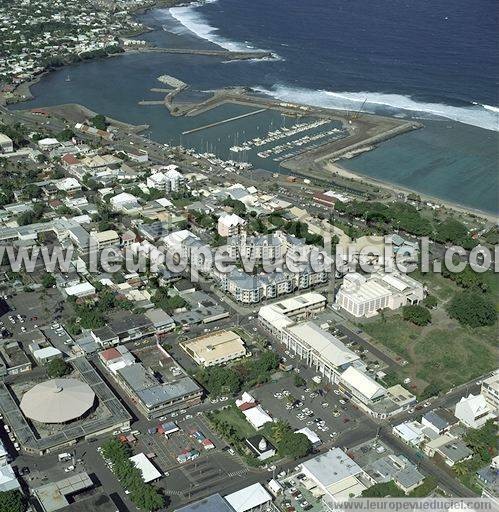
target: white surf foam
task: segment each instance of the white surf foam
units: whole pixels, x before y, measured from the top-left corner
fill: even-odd
[[[218,0],[204,0],[206,1],[196,2],[186,6],[173,7],[169,9],[169,13],[186,29],[201,38],[209,41],[227,50],[240,52],[251,51],[263,51],[251,45],[249,41],[241,42],[232,41],[224,37],[219,34],[219,29],[210,25],[203,15],[198,10],[198,8],[208,3],[213,3]]]
[[[381,109],[394,111],[401,110],[414,113],[414,117],[424,117],[429,118],[437,116],[493,131],[499,131],[499,107],[484,105],[475,105],[467,107],[459,107],[442,104],[418,102],[409,97],[401,95],[367,92],[334,92],[322,90],[313,90],[278,84],[271,89],[257,86],[252,88],[256,91],[267,94],[280,100],[284,101],[343,110],[359,110],[366,99],[364,110],[368,112],[380,111]]]

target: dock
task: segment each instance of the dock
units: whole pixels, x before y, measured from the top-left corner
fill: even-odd
[[[228,60],[245,60],[269,58],[273,56],[271,52],[263,51],[242,51],[218,50],[200,49],[178,48],[147,47],[132,50],[135,53],[161,53],[185,55],[193,55],[219,57]]]
[[[165,100],[142,100],[137,103],[140,105],[163,105],[165,104]]]
[[[267,110],[266,107],[258,110],[253,111],[216,122],[189,130],[182,132],[182,135],[186,135],[189,134],[206,129],[211,128],[215,126],[231,122],[247,117],[255,115],[263,112]]]

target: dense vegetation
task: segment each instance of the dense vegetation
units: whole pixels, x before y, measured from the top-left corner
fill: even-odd
[[[152,301],[157,307],[161,308],[167,312],[171,313],[178,309],[186,307],[188,304],[181,296],[175,295],[169,296],[166,291],[162,289],[158,289],[152,299]]]
[[[128,459],[131,455],[131,451],[128,445],[122,443],[115,439],[111,439],[102,445],[102,455],[112,463],[112,470],[124,488],[130,492],[129,496],[132,502],[140,509],[148,511],[154,511],[159,509],[165,505],[165,498],[152,485],[144,483],[140,470]]]
[[[312,451],[312,446],[310,441],[306,435],[301,433],[295,433],[287,422],[278,419],[270,428],[270,435],[278,450],[279,456],[297,459],[304,457]]]
[[[48,362],[47,367],[47,373],[50,378],[58,378],[62,377],[71,373],[72,369],[71,365],[66,362],[61,358],[55,358]]]
[[[472,459],[456,464],[453,468],[454,472],[465,485],[477,491],[475,481],[475,474],[478,469],[488,466],[491,462],[492,458],[496,456],[498,452],[497,445],[497,429],[493,420],[489,420],[481,429],[470,429],[464,437],[464,440],[473,452]]]
[[[10,490],[6,491],[0,492],[0,512],[24,512],[27,508],[27,503],[25,498],[22,493],[18,490]]]
[[[256,434],[255,430],[247,421],[242,412],[233,404],[227,408],[209,413],[208,417],[216,429],[230,444],[236,448],[241,455],[246,455],[245,460],[252,465],[256,463],[252,456],[248,456],[245,443],[245,439]],[[286,421],[278,420],[276,422],[266,424],[263,429],[264,437],[270,440],[277,450],[279,456],[294,459],[298,459],[304,457],[312,451],[312,446],[306,435],[294,432]]]
[[[429,236],[440,243],[451,243],[469,250],[478,244],[470,235],[466,226],[457,220],[453,219],[448,219],[441,222],[424,217],[414,205],[398,202],[387,204],[376,202],[354,201],[350,203],[343,203],[338,201],[335,206],[336,211],[349,218],[362,219],[369,225],[384,233],[395,230],[401,230],[414,236]]]
[[[105,131],[107,127],[107,122],[105,116],[101,114],[96,115],[90,119],[90,122],[94,128],[104,131]]]
[[[405,493],[400,489],[396,485],[392,480],[388,482],[376,484],[362,491],[362,497],[378,498],[385,497],[404,497]]]
[[[418,305],[407,305],[402,308],[403,319],[411,322],[416,325],[423,326],[428,325],[431,321],[431,315],[429,311],[426,307]]]
[[[75,314],[70,320],[67,325],[69,334],[79,334],[82,329],[93,329],[104,326],[106,322],[107,316],[114,308],[129,310],[133,308],[133,303],[125,299],[119,297],[108,288],[104,288],[100,284],[96,289],[100,288],[98,302],[88,302],[80,304],[73,300],[73,307]]]
[[[495,305],[486,295],[476,292],[468,292],[457,293],[449,304],[447,309],[450,317],[456,319],[463,325],[467,325],[471,327],[490,326],[494,325],[497,320],[497,313]]]
[[[232,394],[236,393],[243,388],[250,388],[257,384],[263,383],[269,380],[271,373],[278,367],[279,359],[275,352],[267,351],[262,353],[260,357],[242,361],[231,366],[223,367],[217,366],[206,368],[200,368],[195,376],[196,378],[211,395],[218,396],[225,394]]]

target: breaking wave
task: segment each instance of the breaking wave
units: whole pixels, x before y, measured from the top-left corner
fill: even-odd
[[[314,90],[278,84],[270,89],[258,86],[252,87],[255,91],[269,95],[280,100],[316,106],[333,108],[341,110],[359,110],[364,103],[363,111],[374,113],[395,113],[400,110],[414,113],[412,117],[427,118],[433,118],[440,117],[489,130],[499,131],[499,108],[487,105],[475,104],[464,107],[460,107],[436,103],[419,102],[407,96],[395,94],[391,94],[367,92],[332,92],[324,90]]]
[[[219,34],[219,29],[211,26],[202,14],[198,10],[200,6],[210,3],[214,3],[218,0],[206,0],[199,2],[195,2],[185,6],[173,7],[169,9],[169,14],[188,30],[201,38],[209,41],[227,50],[239,52],[250,51],[267,51],[255,47],[249,42],[240,42],[232,41],[224,37]]]

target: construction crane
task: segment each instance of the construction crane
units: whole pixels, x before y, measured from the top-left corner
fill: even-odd
[[[360,116],[361,112],[362,112],[367,101],[367,97],[363,102],[359,110],[353,113],[351,117],[350,122],[351,122],[358,119]]]

